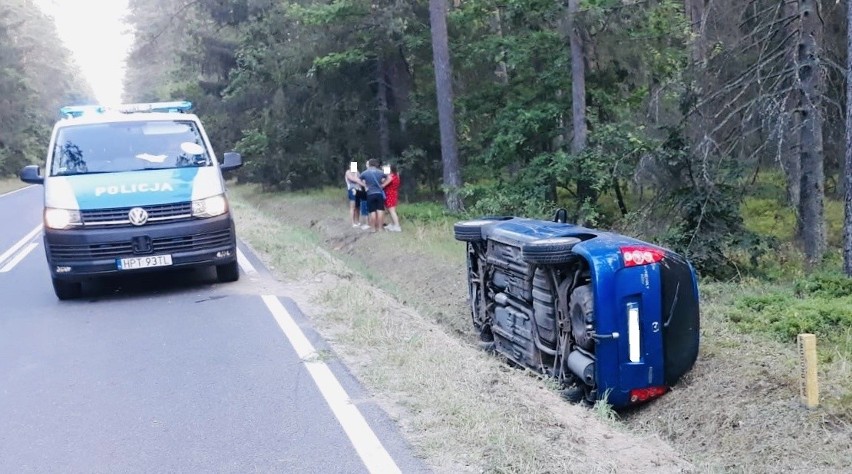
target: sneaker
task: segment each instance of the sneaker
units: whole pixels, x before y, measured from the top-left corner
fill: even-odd
[[[360,228],[361,226],[360,224],[356,223],[352,224],[352,227],[355,228]]]
[[[400,226],[389,225],[387,228],[388,231],[397,232],[401,232],[401,230]]]
[[[367,230],[371,229],[371,226],[365,224],[360,226],[360,228],[363,230]]]

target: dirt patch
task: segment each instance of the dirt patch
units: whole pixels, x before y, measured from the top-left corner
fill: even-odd
[[[407,322],[400,334],[428,334],[429,343],[420,357],[437,359],[429,370],[460,372],[461,376],[438,383],[434,374],[400,375],[401,381],[385,380],[387,373],[375,367],[396,360],[393,338],[371,342],[390,346],[389,352],[363,352],[346,348],[354,322],[344,319],[335,323],[319,317],[318,325],[361,379],[374,390],[414,444],[436,470],[443,472],[498,471],[502,472],[647,471],[677,472],[736,471],[740,472],[841,471],[852,464],[852,426],[821,411],[808,411],[798,405],[795,347],[738,334],[718,315],[724,298],[703,294],[702,346],[697,365],[672,392],[659,400],[610,421],[593,410],[566,403],[539,378],[515,369],[477,350],[470,322],[464,267],[464,246],[458,243],[435,250],[434,243],[452,235],[451,229],[403,221],[403,232],[371,234],[349,226],[343,201],[246,193],[244,197],[272,218],[314,232],[321,247],[347,269],[300,284],[301,302],[317,314],[335,313],[317,302],[317,297],[361,279],[374,286],[393,322],[401,315]],[[465,400],[490,411],[487,416],[470,419],[451,407]],[[521,431],[511,436],[490,426],[502,424]],[[458,364],[477,367],[471,373],[452,368]],[[459,439],[459,431],[481,440]],[[458,398],[447,397],[448,390],[457,392]]]

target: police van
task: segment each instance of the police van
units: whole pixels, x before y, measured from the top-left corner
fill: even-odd
[[[182,267],[214,266],[219,282],[237,281],[239,277],[234,223],[229,208],[222,172],[239,168],[243,164],[239,153],[224,153],[221,165],[198,117],[190,112],[191,102],[179,101],[124,105],[116,107],[90,106],[72,106],[61,108],[63,118],[54,125],[43,174],[37,165],[26,166],[19,176],[24,182],[44,185],[44,245],[55,294],[61,300],[77,298],[82,294],[82,282],[97,277]]]

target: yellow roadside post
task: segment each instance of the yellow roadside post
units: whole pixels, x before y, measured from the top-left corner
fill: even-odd
[[[800,395],[803,404],[809,408],[816,408],[819,403],[819,393],[817,375],[816,338],[814,334],[798,334],[798,347],[801,361]]]

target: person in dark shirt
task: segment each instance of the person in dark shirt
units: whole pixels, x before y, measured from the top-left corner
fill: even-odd
[[[371,158],[368,162],[368,169],[361,173],[360,177],[362,186],[363,184],[367,190],[367,203],[369,215],[369,222],[373,232],[383,230],[384,218],[384,203],[385,195],[383,189],[387,177],[379,167],[379,161]]]

